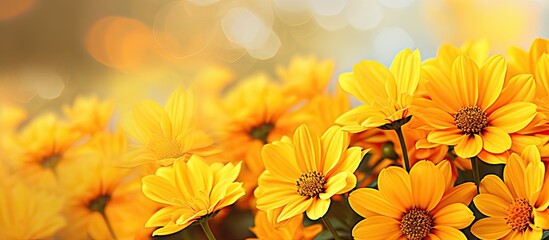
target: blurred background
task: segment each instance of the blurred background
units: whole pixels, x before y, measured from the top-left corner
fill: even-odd
[[[535,37],[549,37],[549,1],[539,0],[305,0],[301,1],[283,0],[250,1],[240,0],[186,0],[178,1],[156,0],[104,0],[84,1],[62,0],[0,0],[0,100],[23,103],[30,113],[56,108],[61,104],[71,102],[78,95],[94,95],[111,98],[119,106],[124,107],[144,98],[163,100],[177,85],[187,85],[197,78],[207,87],[209,78],[199,77],[211,71],[220,72],[232,78],[239,79],[262,70],[273,75],[277,66],[286,66],[293,55],[313,56],[335,60],[336,66],[333,84],[339,73],[349,71],[356,62],[365,59],[373,59],[388,65],[396,53],[403,48],[419,48],[423,59],[433,57],[441,43],[461,45],[465,40],[486,39],[490,44],[492,53],[504,53],[511,45],[526,49]]]

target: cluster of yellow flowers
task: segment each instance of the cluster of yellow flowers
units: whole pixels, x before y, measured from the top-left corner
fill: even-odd
[[[153,236],[168,239],[256,239],[465,239],[473,236],[482,239],[542,239],[549,228],[549,40],[535,39],[528,52],[511,47],[506,59],[500,55],[489,56],[489,47],[485,41],[468,42],[460,48],[449,45],[442,46],[436,57],[422,62],[419,51],[402,50],[388,69],[378,62],[366,60],[355,65],[352,72],[340,74],[336,91],[330,92],[328,86],[334,70],[334,62],[300,57],[293,58],[289,66],[276,68],[276,79],[260,73],[236,81],[221,74],[209,73],[204,77],[209,85],[196,84],[175,89],[163,105],[146,99],[127,112],[117,112],[112,101],[80,96],[71,106],[64,106],[62,114],[48,113],[31,117],[19,106],[2,103],[0,146],[0,184],[4,190],[0,194],[0,239],[149,239]],[[352,109],[349,95],[363,103]]]

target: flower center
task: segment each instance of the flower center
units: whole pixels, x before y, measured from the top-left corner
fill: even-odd
[[[104,194],[101,195],[89,202],[88,207],[88,208],[90,211],[94,211],[102,213],[104,213],[106,205],[110,200],[110,195]]]
[[[472,106],[468,107],[465,107],[459,110],[456,114],[454,118],[455,123],[457,128],[466,134],[477,134],[481,133],[484,128],[488,126],[488,123],[486,114],[480,107],[476,106]]]
[[[320,193],[324,192],[324,186],[326,183],[325,177],[322,173],[315,171],[310,171],[306,173],[303,173],[300,177],[296,182],[296,186],[298,187],[297,192],[302,196],[317,197]]]
[[[63,157],[59,154],[55,153],[56,154],[53,154],[44,158],[40,161],[40,165],[44,168],[49,168],[47,169],[55,170],[56,167],[59,162],[62,158]]]
[[[419,240],[423,239],[427,237],[433,227],[433,220],[427,211],[416,208],[414,208],[403,214],[403,216],[400,225],[401,230],[402,234],[406,236],[407,239],[412,240]]]
[[[533,209],[526,198],[520,198],[513,200],[507,212],[506,222],[508,226],[512,228],[512,230],[517,231],[522,231],[522,232],[526,230],[530,223],[533,223],[532,213]]]
[[[274,124],[270,123],[263,123],[263,124],[253,127],[249,132],[249,136],[254,139],[261,140],[265,145],[267,142],[267,138],[269,133],[273,130],[274,126]]]

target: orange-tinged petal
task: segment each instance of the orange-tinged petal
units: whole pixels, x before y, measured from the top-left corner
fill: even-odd
[[[539,158],[537,162],[532,162],[527,164],[525,171],[525,176],[524,183],[526,192],[526,196],[529,200],[531,204],[534,204],[537,200],[544,182],[545,171],[545,167]]]
[[[470,158],[476,156],[482,150],[483,146],[483,144],[482,137],[476,134],[475,134],[471,136],[467,136],[461,139],[459,143],[458,142],[454,149],[457,155],[463,158]]]
[[[522,159],[516,154],[512,154],[508,161],[506,166],[504,169],[504,181],[509,189],[513,196],[517,197],[521,197],[529,198],[526,193],[526,189],[524,185],[526,166]]]
[[[330,172],[324,174],[329,177],[333,174],[331,173],[336,173],[347,171],[352,172],[354,173],[360,164],[362,160],[363,155],[364,155],[370,150],[368,149],[363,152],[361,148],[359,147],[351,147],[346,150],[345,151],[337,164]]]
[[[378,179],[379,190],[384,197],[397,209],[401,212],[405,212],[409,209],[414,206],[414,202],[412,197],[410,176],[408,174],[405,170],[399,167],[388,167],[380,172]]]
[[[448,240],[461,240],[466,239],[465,235],[460,231],[452,227],[444,226],[435,226],[431,232],[441,239]]]
[[[154,236],[161,235],[166,235],[174,233],[179,231],[185,228],[191,224],[193,223],[191,222],[189,222],[185,224],[181,225],[176,224],[172,222],[171,222],[166,225],[154,231],[152,235]]]
[[[502,238],[508,234],[511,230],[507,225],[505,219],[501,218],[492,218],[488,217],[479,220],[473,224],[471,228],[471,232],[477,237],[483,239],[498,239]]]
[[[498,176],[490,174],[486,176],[481,180],[480,185],[480,193],[483,194],[489,194],[494,195],[507,202],[507,203],[511,203],[514,199],[514,198],[508,188]]]
[[[549,229],[549,209],[545,209],[544,211],[534,211],[534,218],[535,226],[537,226],[543,229]]]
[[[515,102],[506,105],[496,110],[488,116],[488,121],[491,126],[495,126],[500,128],[504,130],[509,133],[513,133],[518,131],[522,129],[528,125],[535,117],[537,105],[527,102]]]
[[[313,170],[320,170],[319,168],[321,155],[320,150],[320,142],[319,138],[315,133],[310,131],[306,125],[301,125],[295,131],[293,140],[295,147],[296,160],[299,161],[305,162],[308,169],[302,169],[302,172],[305,172]]]
[[[373,216],[359,222],[353,229],[352,232],[354,239],[361,240],[361,239],[368,240],[373,240],[380,239],[378,240],[393,239],[397,239],[403,235],[400,232],[400,222],[392,218],[387,217],[383,216]]]
[[[353,68],[353,73],[356,79],[358,79],[356,88],[361,88],[365,95],[364,94],[366,101],[363,102],[371,104],[374,100],[385,99],[386,102],[387,96],[385,90],[385,81],[388,77],[392,77],[391,72],[382,64],[378,62],[370,60],[364,60],[357,64]],[[342,87],[347,93],[347,89],[342,86]],[[354,96],[350,91],[349,93]]]
[[[322,199],[328,199],[336,194],[342,194],[351,190],[356,186],[356,177],[352,172],[344,171],[346,172],[341,172],[329,178],[326,184],[326,189],[324,193],[320,193],[319,196]]]
[[[481,134],[483,141],[483,145],[485,150],[492,153],[502,153],[510,149],[512,143],[511,138],[508,133],[500,128],[496,127],[486,127]]]
[[[459,143],[462,139],[467,137],[467,135],[464,135],[461,131],[454,127],[452,128],[447,129],[435,130],[430,132],[427,138],[429,142],[437,143],[441,144],[450,145],[455,145]]]
[[[479,158],[483,161],[489,164],[505,164],[507,161],[509,154],[508,150],[500,154],[490,153],[488,151],[482,150],[481,151],[477,156]]]
[[[493,104],[501,93],[503,87],[507,66],[507,64],[504,58],[500,55],[496,55],[487,59],[484,64],[480,70],[479,75],[479,95],[478,104],[484,111]]]
[[[446,192],[435,209],[431,211],[436,211],[447,206],[451,204],[457,203],[461,203],[468,206],[473,198],[477,193],[476,185],[471,182],[467,182],[454,187],[450,191]]]
[[[194,112],[194,97],[191,91],[186,91],[182,88],[179,88],[170,95],[165,107],[167,113],[173,124],[174,134],[180,133],[188,129],[189,129]]]
[[[521,154],[520,154],[522,159],[526,161],[526,163],[536,163],[540,161],[541,157],[539,150],[536,146],[532,145],[528,145],[530,146],[525,147]]]
[[[460,103],[461,107],[475,106],[477,103],[479,91],[478,86],[479,85],[478,78],[478,74],[479,70],[477,66],[474,61],[465,55],[462,55],[457,57],[452,66],[451,83],[457,93],[457,99]]]
[[[261,154],[263,161],[266,170],[268,170],[278,177],[291,182],[295,182],[301,175],[302,173],[297,165],[294,152],[290,145],[282,144],[265,144],[262,149]]]
[[[316,220],[325,215],[329,208],[331,200],[329,199],[313,199],[309,207],[306,211],[307,216],[312,220]]]
[[[455,228],[460,229],[464,228],[470,225],[474,221],[475,217],[473,213],[466,205],[460,203],[456,203],[447,206],[435,212],[432,217],[433,217],[435,226],[446,226]]]
[[[509,209],[510,203],[502,199],[495,195],[487,194],[478,194],[473,200],[474,203],[478,210],[487,216],[494,217],[505,218],[507,215],[507,210]]]
[[[284,206],[282,211],[278,217],[276,222],[281,222],[292,217],[293,217],[306,211],[312,203],[313,199],[314,198],[309,198],[301,196],[298,195],[291,198],[287,205]]]
[[[161,177],[154,175],[150,175],[143,177],[142,181],[143,183],[142,190],[145,196],[154,201],[165,204],[171,205],[173,204],[172,200],[180,197],[176,194],[177,190],[173,187],[169,181]]]
[[[489,108],[485,109],[484,108],[485,112],[490,113],[510,103],[515,102],[530,102],[534,101],[536,93],[536,84],[531,74],[520,74],[513,77],[507,82],[498,98]]]
[[[332,126],[323,134],[321,138],[322,150],[322,169],[323,173],[327,173],[336,166],[345,150],[346,150],[349,144],[349,137],[347,133],[343,132],[339,126]]]
[[[439,108],[431,107],[427,108],[425,108],[418,111],[420,111],[417,115],[413,116],[416,117],[429,125],[438,129],[450,128],[455,125],[455,123],[453,117],[448,113]]]
[[[352,209],[360,215],[366,218],[369,218],[376,215],[381,215],[389,217],[395,219],[401,219],[403,212],[398,210],[394,208],[392,204],[386,200],[382,194],[377,190],[369,188],[362,188],[354,191],[350,194],[349,199],[349,203]]]
[[[426,89],[433,100],[445,111],[449,113],[454,113],[458,111],[461,107],[458,101],[454,97],[449,98],[448,96],[455,96],[456,94],[453,88],[448,84],[449,80],[447,76],[436,67],[426,65],[428,66],[423,66],[424,72],[424,76],[427,80],[425,86]]]
[[[419,83],[421,68],[420,69],[421,59],[420,52],[416,49],[413,53],[410,49],[404,49],[396,55],[390,67],[390,71],[393,75],[397,86],[397,93],[407,93],[413,95]]]
[[[431,210],[437,205],[445,191],[445,182],[444,178],[441,173],[434,164],[430,161],[423,160],[416,163],[412,168],[410,172],[410,178],[411,182],[412,194],[414,200],[415,206],[427,211]]]

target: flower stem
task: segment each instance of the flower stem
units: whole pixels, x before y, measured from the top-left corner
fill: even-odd
[[[475,183],[477,187],[477,193],[479,190],[480,177],[478,163],[479,160],[477,156],[471,158],[471,163],[472,167],[473,177]]]
[[[208,221],[203,221],[199,223],[205,233],[208,239],[209,240],[216,240],[216,239],[211,230],[209,226]]]
[[[410,172],[410,165],[408,156],[407,149],[404,137],[400,126],[394,129],[396,132],[398,136],[401,147],[403,158],[404,158],[405,168],[407,172]]]
[[[108,219],[104,210],[102,211],[100,211],[100,213],[104,219],[107,226],[110,234],[112,238],[112,239],[116,239],[116,236],[111,224],[110,223],[109,219]]]
[[[331,224],[327,218],[323,217],[321,217],[321,219],[325,226],[328,228],[335,240],[341,240],[341,239],[334,228]]]

